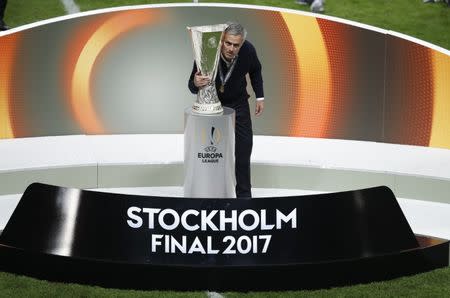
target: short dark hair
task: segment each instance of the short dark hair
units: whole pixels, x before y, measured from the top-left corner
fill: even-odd
[[[227,22],[228,27],[225,30],[225,34],[236,35],[241,35],[245,41],[247,35],[247,31],[241,24],[234,22]]]

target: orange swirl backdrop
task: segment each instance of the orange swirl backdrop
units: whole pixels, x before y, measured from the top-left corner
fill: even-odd
[[[183,109],[191,104],[195,98],[187,91],[186,84],[192,63],[192,50],[186,27],[237,20],[249,29],[248,39],[256,46],[262,64],[265,85],[266,111],[263,117],[253,120],[256,134],[362,140],[450,148],[450,58],[447,51],[434,49],[390,34],[381,30],[376,31],[324,18],[281,10],[267,10],[231,7],[209,7],[203,6],[173,7],[146,8],[109,12],[79,17],[35,27],[0,37],[0,138],[72,134],[153,133],[183,133]]]
[[[20,32],[15,34],[1,37],[0,42],[0,95],[0,138],[12,138],[16,135],[14,132],[14,121],[18,117],[10,112],[13,110],[10,107],[15,104],[15,98],[20,97],[19,90],[14,90],[11,85],[13,80],[14,63],[15,63],[17,47],[20,39]]]

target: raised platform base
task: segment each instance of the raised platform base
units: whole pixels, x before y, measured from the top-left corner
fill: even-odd
[[[0,237],[0,270],[56,281],[85,283],[108,287],[169,290],[263,291],[325,288],[390,279],[449,266],[449,241],[413,234],[389,188],[383,187],[336,193],[288,197],[262,198],[249,200],[168,198],[95,192],[37,184],[28,188]]]

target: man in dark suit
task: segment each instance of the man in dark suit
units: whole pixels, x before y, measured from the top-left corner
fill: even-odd
[[[252,87],[257,98],[255,110],[255,116],[261,115],[264,109],[264,100],[263,81],[261,71],[261,65],[256,53],[254,46],[246,39],[247,32],[240,24],[234,23],[229,23],[222,40],[221,57],[219,62],[218,73],[215,81],[219,99],[223,106],[233,108],[236,112],[235,143],[235,153],[236,197],[252,197],[251,188],[250,159],[253,143],[253,133],[248,100],[249,96],[246,89],[247,85],[246,75],[248,74],[250,78]],[[202,76],[195,64],[189,79],[188,85],[191,92],[196,94],[198,90],[208,84],[209,80],[207,76]]]
[[[3,19],[4,17],[4,12],[7,4],[7,0],[0,0],[0,31],[4,31],[9,29],[9,28],[5,23]]]

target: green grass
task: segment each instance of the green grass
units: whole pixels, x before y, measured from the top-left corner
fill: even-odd
[[[364,0],[327,0],[326,5],[326,14],[367,24],[382,28],[399,32],[419,38],[450,50],[450,8],[443,3],[425,4],[420,0],[378,0],[374,1]],[[48,18],[64,15],[63,7],[58,0],[41,0],[37,1],[21,0],[10,0],[7,7],[5,21],[13,27]],[[188,0],[89,0],[76,0],[82,11],[118,6],[144,4],[192,2]],[[234,3],[271,6],[302,10],[308,10],[308,6],[297,5],[294,0],[200,0],[201,3],[213,2]]]
[[[26,24],[59,16],[64,15],[65,11],[63,6],[59,0],[41,0],[37,1],[23,0],[10,0],[7,5],[5,13],[5,22],[11,27],[15,27]]]
[[[381,28],[399,32],[425,40],[450,50],[450,9],[443,3],[429,4],[425,4],[420,0],[379,0],[375,1],[361,0],[327,0],[325,6],[325,14],[372,25]],[[287,0],[268,0],[264,1],[250,0],[236,0],[232,1],[214,0],[204,0],[201,2],[223,2],[262,5],[274,6],[293,9],[310,10],[307,6],[296,5],[295,1]]]
[[[367,24],[382,28],[399,32],[416,37],[440,46],[450,50],[450,9],[443,3],[429,4],[425,4],[420,0],[378,0],[374,1],[364,0],[327,0],[325,8],[326,14]],[[107,7],[137,4],[185,2],[193,2],[191,1],[154,1],[132,0],[114,0],[110,1],[100,0],[78,0],[77,2],[83,11]],[[294,0],[201,0],[200,3],[216,2],[261,5],[287,8],[301,10],[309,10],[308,6],[303,6],[296,4]]]
[[[450,50],[450,9],[442,3],[430,4],[425,4],[420,0],[391,0],[379,1],[351,0],[342,0],[338,1],[328,1],[327,14],[368,24],[385,29],[396,31],[422,39],[441,46]]]
[[[79,6],[82,11],[84,11],[102,8],[111,7],[130,5],[150,4],[171,3],[191,3],[194,1],[184,0],[76,0],[76,2]]]
[[[327,0],[326,5],[326,14],[343,18],[414,36],[446,48],[450,50],[450,10],[441,3],[435,4],[423,4],[421,0]],[[313,291],[278,292],[258,293],[221,293],[227,297],[326,297],[330,296],[361,297],[446,297],[450,296],[450,267],[410,277],[406,277],[390,281],[325,290]],[[72,284],[54,283],[16,275],[0,272],[0,297],[54,297],[58,296],[133,297],[206,297],[205,292],[170,292],[118,290]],[[23,0],[10,0],[7,7],[5,21],[13,27],[66,14],[59,0],[41,0],[37,1]],[[75,0],[83,11],[102,8],[127,5],[161,3],[188,2],[193,1],[166,1],[120,0]],[[224,2],[272,6],[303,10],[309,8],[295,4],[293,0],[267,0],[263,1],[249,0],[225,1],[215,0],[209,1],[205,0],[199,2]]]
[[[450,268],[445,268],[409,277],[405,277],[389,281],[323,290],[307,291],[265,292],[256,292],[240,293],[232,292],[220,293],[226,297],[331,297],[416,297],[449,297],[450,293]],[[182,292],[160,291],[143,291],[129,290],[107,289],[98,287],[73,284],[55,283],[22,276],[18,276],[8,273],[0,272],[0,297],[7,297],[119,297],[205,297],[208,295],[204,292]]]
[[[0,296],[3,297],[162,297],[205,297],[204,292],[186,292],[152,291],[121,290],[115,289],[107,289],[99,287],[89,286],[74,284],[57,283],[40,280],[23,276],[19,276],[8,273],[0,272]]]

